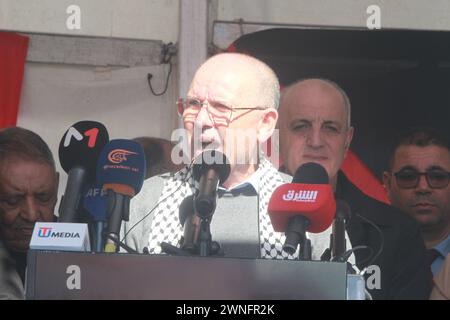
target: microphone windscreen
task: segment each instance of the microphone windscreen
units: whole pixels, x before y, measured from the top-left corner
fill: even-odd
[[[328,184],[329,182],[328,174],[323,166],[317,163],[312,162],[308,162],[300,166],[296,171],[293,178],[292,183],[315,184]]]
[[[185,198],[184,198],[179,207],[179,220],[181,225],[184,226],[185,222],[187,218],[195,213],[194,208],[194,195],[190,195]]]
[[[195,158],[193,165],[193,175],[195,180],[199,181],[200,177],[208,170],[212,168],[218,173],[219,177],[219,183],[221,184],[226,181],[230,173],[230,166],[228,158],[224,154],[219,151],[215,150],[204,150],[200,155]]]
[[[103,148],[109,141],[109,136],[107,130],[103,124],[95,121],[80,121],[71,126],[65,133],[60,141],[58,153],[62,168],[68,173],[74,166],[79,166],[87,170],[90,179],[94,179],[98,160],[100,153]]]
[[[88,189],[84,196],[83,203],[84,208],[87,210],[94,221],[107,221],[107,192],[103,190],[100,186],[94,185]]]
[[[124,194],[132,197],[141,190],[146,172],[146,162],[143,148],[138,142],[126,139],[113,139],[101,151],[97,166],[97,183],[104,189],[110,189],[118,193]]]
[[[329,183],[328,175],[324,167],[316,163],[311,162],[301,165],[296,171],[292,183],[279,186],[274,191],[270,199],[268,206],[268,211],[274,230],[280,232],[285,231],[290,217],[298,215],[303,216],[309,220],[309,224],[307,231],[313,233],[319,233],[324,231],[332,224],[336,210],[336,203],[334,198],[332,186]]]

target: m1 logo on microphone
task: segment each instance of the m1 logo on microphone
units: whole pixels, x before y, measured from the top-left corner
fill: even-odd
[[[285,201],[306,202],[315,202],[317,198],[318,192],[319,191],[305,190],[300,190],[296,193],[295,190],[290,190],[285,194],[283,194],[282,199]]]
[[[99,131],[99,129],[95,127],[85,131],[83,134],[79,132],[76,128],[72,127],[70,127],[67,132],[66,136],[64,140],[64,147],[69,147],[73,138],[78,141],[82,141],[84,138],[84,136],[88,137],[88,147],[90,148],[94,148],[96,144],[97,138]]]
[[[127,156],[133,155],[137,155],[138,153],[130,151],[123,149],[114,149],[116,150],[112,150],[108,155],[108,160],[113,163],[118,164],[128,160]]]

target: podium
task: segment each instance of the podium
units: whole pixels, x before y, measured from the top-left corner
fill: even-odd
[[[28,262],[26,280],[26,299],[127,299],[214,300],[269,300],[312,299],[346,299],[346,289],[347,285],[346,268],[345,263],[306,261],[222,258],[216,257],[188,257],[161,255],[149,255],[90,253],[30,250],[28,254]]]

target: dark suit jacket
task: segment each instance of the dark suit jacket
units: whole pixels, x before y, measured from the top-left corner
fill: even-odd
[[[370,253],[368,250],[357,250],[355,254],[357,267],[361,269],[370,264],[379,266],[381,271],[381,288],[369,290],[374,299],[428,299],[431,291],[431,272],[426,257],[426,249],[420,231],[418,223],[406,214],[395,208],[378,201],[365,195],[358,189],[340,172],[336,190],[336,198],[344,200],[350,205],[352,215],[347,226],[347,231],[353,247],[360,245],[368,246],[373,249],[375,256],[379,251],[384,238],[384,243],[381,253],[373,262],[367,261]],[[382,234],[370,223],[364,219],[369,220],[379,228]],[[370,277],[370,274],[366,274],[366,279]]]
[[[16,268],[16,264],[14,260],[10,255],[8,251],[0,240],[0,300],[19,299],[24,299],[24,288],[20,277],[18,273]]]

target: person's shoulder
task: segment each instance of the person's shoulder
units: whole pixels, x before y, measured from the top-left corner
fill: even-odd
[[[402,233],[416,232],[419,228],[418,222],[408,215],[408,214],[393,206],[380,201],[365,194],[350,182],[351,188],[347,188],[350,200],[355,202],[358,207],[358,214],[380,226],[392,227],[396,229],[402,230]]]
[[[288,183],[292,182],[293,177],[290,175],[282,172],[278,172],[279,175],[283,181],[283,182]]]
[[[447,255],[439,273],[435,276],[433,280],[434,284],[434,287],[430,297],[431,300],[438,299],[450,299],[450,253]]]
[[[366,196],[372,201],[376,211],[373,212],[377,214],[378,218],[386,224],[401,226],[401,228],[405,230],[410,229],[419,229],[419,225],[417,221],[408,215],[408,214],[393,206],[377,200],[370,197]]]
[[[145,180],[141,189],[139,193],[134,196],[131,202],[131,210],[134,212],[142,208],[145,210],[147,209],[149,205],[156,203],[163,189],[165,182],[170,178],[170,174],[164,174],[160,175],[154,176]]]
[[[417,221],[406,213],[395,207],[372,198],[366,195],[363,195],[367,198],[366,201],[371,204],[367,206],[368,210],[362,211],[362,215],[367,214],[367,217],[373,222],[382,228],[383,232],[388,232],[394,235],[399,242],[403,244],[414,239],[414,243],[417,241],[423,242],[423,241],[420,235],[420,227]]]
[[[16,268],[16,264],[14,260],[11,256],[8,250],[0,239],[0,300],[14,300],[18,299],[20,300],[24,299],[24,292],[23,288],[22,281]]]

